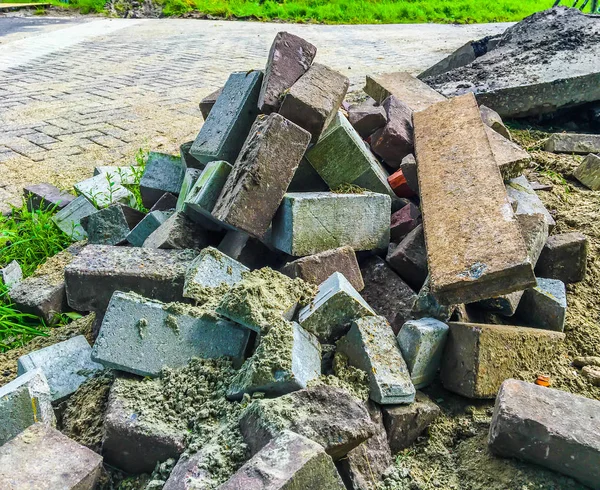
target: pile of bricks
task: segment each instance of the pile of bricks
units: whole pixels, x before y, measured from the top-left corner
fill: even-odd
[[[158,462],[177,457],[185,450],[185,434],[139,426],[135,408],[122,403],[117,386],[161,375],[162,368],[183,368],[194,358],[229,358],[238,371],[226,394],[231,403],[256,398],[238,422],[249,451],[247,462],[217,488],[283,488],[370,489],[392,463],[392,455],[412,444],[441,411],[421,390],[439,378],[445,389],[471,399],[497,399],[489,440],[492,451],[545,465],[598,489],[600,448],[597,429],[600,402],[515,380],[524,369],[544,371],[564,340],[567,284],[584,279],[588,241],[581,233],[549,235],[556,224],[522,172],[530,157],[513,142],[498,113],[477,103],[472,94],[447,99],[407,72],[368,77],[362,103],[348,106],[344,101],[349,79],[314,60],[318,48],[298,37],[281,31],[274,40],[265,70],[232,73],[224,87],[199,104],[206,121],[194,141],[182,145],[180,157],[150,152],[139,186],[146,213],[139,211],[131,189],[137,168],[100,167],[93,177],[75,185],[76,199],[44,184],[25,189],[31,208],[57,203],[56,225],[79,242],[53,259],[64,267],[64,275],[44,266],[35,275],[22,280],[16,263],[1,272],[17,308],[48,319],[68,310],[96,313],[95,342],[91,347],[82,335],[19,358],[19,377],[0,390],[0,488],[13,488],[18,481],[35,481],[42,488],[94,488],[103,458],[57,432],[54,409],[92,375],[109,368],[118,373],[109,398],[102,453],[107,463],[129,473],[151,472]],[[369,400],[365,403],[341,388],[314,383],[322,375],[332,373],[332,353],[342,354],[350,365],[367,373]],[[164,489],[209,488],[198,470],[203,451],[180,458]],[[314,416],[300,421],[275,412],[274,399],[303,408]],[[273,356],[273,343],[285,344],[285,358]],[[246,299],[259,290],[260,306]],[[298,288],[315,289],[311,297],[303,297]],[[270,376],[256,374],[268,363]],[[40,463],[39,447],[49,456]]]

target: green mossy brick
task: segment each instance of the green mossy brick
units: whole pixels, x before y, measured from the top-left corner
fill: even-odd
[[[120,205],[112,205],[82,219],[81,224],[86,229],[88,236],[88,243],[96,244],[115,245],[122,243],[126,240],[130,232],[131,228],[135,227],[143,218],[144,214],[132,208]]]
[[[136,247],[142,247],[145,240],[163,223],[173,214],[173,211],[151,211],[130,231],[126,238],[129,243]]]
[[[87,233],[81,225],[81,220],[97,211],[96,207],[92,204],[85,197],[81,196],[74,200],[56,214],[52,219],[55,224],[66,234],[71,237],[74,241],[86,239]]]
[[[185,202],[188,195],[190,191],[200,176],[203,170],[192,168],[188,168],[190,169],[186,169],[176,205],[176,211],[185,211]]]
[[[140,190],[144,206],[149,209],[166,193],[170,193],[176,195],[180,192],[184,177],[186,168],[181,158],[177,156],[154,152],[149,152],[148,157],[143,176],[140,181]]]

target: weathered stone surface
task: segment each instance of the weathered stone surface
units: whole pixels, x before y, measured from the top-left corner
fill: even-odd
[[[577,395],[508,378],[502,385],[497,397],[489,433],[489,448],[498,456],[513,457],[537,464],[572,477],[593,489],[600,489],[600,467],[597,463],[600,459],[600,434],[597,429],[600,415],[600,402]]]
[[[388,182],[390,186],[394,192],[398,197],[405,198],[413,197],[415,193],[410,187],[407,180],[404,175],[402,170],[398,168],[398,170],[388,177]]]
[[[193,222],[182,212],[175,212],[169,217],[155,230],[150,234],[143,244],[143,248],[168,249],[201,249],[207,246],[210,241],[210,237],[207,231],[197,225]]]
[[[252,71],[248,72],[235,72],[231,74],[206,119],[190,150],[191,155],[203,164],[216,160],[235,161],[249,132],[258,112],[257,104],[263,76],[262,71]]]
[[[144,214],[133,208],[119,204],[115,204],[100,210],[82,219],[81,224],[86,230],[88,237],[88,243],[94,244],[115,245],[122,243],[126,240],[131,230],[144,218]]]
[[[600,135],[592,134],[554,133],[547,140],[544,149],[549,152],[558,153],[580,154],[599,153],[600,151]]]
[[[532,188],[525,176],[512,179],[506,184],[506,189],[509,199],[512,203],[516,203],[516,209],[513,207],[515,215],[530,214],[542,214],[546,219],[550,231],[556,225],[555,221],[543,204],[540,199]]]
[[[361,270],[364,279],[365,287],[361,294],[366,301],[378,314],[386,318],[396,333],[409,317],[416,298],[414,291],[378,256],[372,256],[362,262]]]
[[[524,169],[528,166],[532,158],[530,154],[515,143],[506,138],[486,125],[484,128],[487,134],[494,158],[505,181],[517,177],[522,174]]]
[[[444,388],[469,398],[494,398],[502,382],[506,379],[517,376],[525,370],[532,371],[538,369],[543,372],[551,360],[555,358],[565,337],[563,333],[546,330],[502,325],[489,325],[449,322],[450,331],[443,358],[441,370],[441,377]]]
[[[375,312],[352,286],[342,274],[335,272],[325,281],[319,287],[317,294],[311,303],[299,311],[298,320],[301,326],[310,332],[318,336],[321,341],[329,343],[343,335],[347,331],[349,322],[364,316],[376,315]]]
[[[295,35],[282,31],[277,34],[271,46],[258,100],[258,108],[264,114],[278,111],[284,95],[294,84],[309,69],[318,49],[307,41]]]
[[[418,194],[419,190],[418,182],[417,163],[415,158],[412,153],[402,159],[400,165],[400,169],[409,187],[414,193]]]
[[[260,451],[240,468],[227,482],[219,486],[218,490],[272,490],[315,489],[319,488],[335,490],[345,490],[345,487],[330,456],[326,454],[322,446],[306,437],[289,431],[283,431],[280,435],[271,441]]]
[[[448,321],[455,309],[455,306],[441,302],[437,296],[431,292],[429,282],[429,277],[428,275],[416,298],[411,314],[413,319],[418,319],[430,317],[443,322]]]
[[[82,240],[87,237],[87,233],[81,225],[81,220],[85,217],[91,215],[97,211],[96,207],[83,196],[79,196],[58,212],[52,217],[52,221],[67,235],[75,241]]]
[[[353,248],[349,246],[340,247],[304,257],[288,263],[279,271],[292,278],[300,278],[307,282],[318,285],[325,281],[329,276],[335,272],[341,273],[357,291],[361,291],[364,287],[363,278]]]
[[[392,95],[407,105],[414,111],[419,111],[424,109],[437,102],[443,101],[445,97],[434,90],[417,78],[405,72],[394,72],[375,76],[371,75],[366,77],[366,83],[364,91],[380,103]]]
[[[177,197],[169,192],[163,194],[160,198],[149,210],[150,212],[157,211],[168,211],[173,210],[176,208],[178,197]]]
[[[6,489],[73,490],[94,490],[102,470],[102,457],[94,452],[63,435],[57,430],[42,424],[34,424],[0,448],[0,488]]]
[[[127,235],[126,240],[135,247],[142,247],[146,239],[166,221],[173,213],[170,211],[150,211]]]
[[[589,154],[576,169],[573,174],[581,183],[592,190],[600,190],[600,156]]]
[[[104,311],[115,291],[132,292],[166,302],[178,301],[182,298],[185,270],[197,254],[193,251],[167,250],[158,250],[142,248],[118,247],[98,245],[87,245],[65,270],[65,279],[69,306],[78,311]],[[89,284],[95,284],[92,289]]]
[[[288,192],[295,192],[328,191],[329,187],[305,157],[303,158],[300,163],[288,188]]]
[[[112,181],[118,180],[122,184],[134,184],[136,181],[136,172],[138,169],[134,166],[98,166],[94,168],[93,176],[101,175],[105,175]]]
[[[390,235],[390,241],[396,243],[400,243],[403,238],[420,224],[422,222],[420,209],[411,202],[391,215]]]
[[[499,114],[495,111],[484,105],[480,105],[479,110],[480,110],[480,114],[484,123],[493,130],[507,139],[513,141],[510,133],[504,124]]]
[[[415,402],[409,405],[388,405],[382,407],[383,421],[387,432],[389,445],[393,455],[410,446],[423,432],[441,413],[440,408],[424,394],[419,391],[416,394]]]
[[[186,170],[181,158],[177,156],[153,152],[149,153],[144,173],[140,182],[140,190],[143,203],[146,208],[150,208],[166,193],[178,195],[180,191]]]
[[[131,206],[135,206],[135,198],[132,192],[123,186],[121,180],[121,176],[116,173],[103,173],[82,181],[75,184],[74,187],[79,196],[83,196],[91,202],[96,208],[103,208],[115,203],[121,203]]]
[[[532,267],[497,166],[473,95],[469,94],[436,104],[414,115],[416,156],[419,163],[419,181],[431,290],[447,303],[465,303],[496,296],[529,287],[535,282]],[[451,201],[453,210],[449,213],[448,205]]]
[[[96,363],[91,360],[91,348],[83,334],[70,339],[24,355],[18,358],[18,376],[31,372],[38,368],[42,369],[49,385],[52,402],[59,402],[77,390],[81,384],[104,368],[102,365]]]
[[[4,285],[9,290],[23,280],[22,270],[19,264],[15,259],[1,269],[0,267],[0,285]]]
[[[417,390],[430,384],[434,379],[441,363],[444,347],[447,339],[449,328],[446,324],[433,318],[420,318],[422,319],[407,321],[398,332],[397,341],[411,376],[412,381]]]
[[[251,131],[216,203],[212,213],[217,219],[259,238],[264,236],[290,183],[310,140],[309,133],[290,121],[275,113],[268,116],[258,118]],[[260,174],[260,179],[255,178]]]
[[[406,104],[392,95],[387,98],[383,101],[382,105],[386,112],[387,124],[371,136],[371,149],[389,165],[393,168],[399,168],[403,158],[414,151],[412,116],[413,110]]]
[[[559,280],[553,279],[537,278],[537,286],[526,290],[523,295],[516,314],[529,325],[534,327],[562,332],[564,328],[567,306],[566,291],[564,283]]]
[[[286,94],[279,111],[282,116],[308,131],[312,136],[312,142],[315,142],[331,122],[339,109],[349,86],[349,81],[347,77],[321,64],[315,63],[292,86]]]
[[[377,432],[377,427],[372,421],[364,404],[351,396],[346,390],[321,384],[310,388],[285,395],[277,399],[255,400],[243,415],[240,421],[240,428],[251,454],[255,454],[284,430],[290,430],[319,443],[334,460],[338,460]]]
[[[348,112],[348,118],[350,123],[362,138],[366,139],[379,129],[384,127],[387,122],[387,117],[385,109],[381,105],[377,104],[374,100],[370,99],[360,104],[356,104],[349,107]]]
[[[53,427],[57,424],[51,402],[50,389],[42,369],[35,369],[0,387],[0,447],[14,437],[31,425],[39,422]]]
[[[195,184],[198,179],[203,171],[199,169],[194,168],[190,168],[185,170],[184,177],[177,201],[175,209],[181,212],[185,211],[186,204],[186,200],[190,191]]]
[[[180,154],[182,162],[185,168],[204,169],[205,165],[196,159],[190,152],[192,146],[195,141],[190,141],[184,143],[180,145]],[[202,108],[202,101],[201,106]]]
[[[39,209],[51,209],[55,207],[58,210],[62,209],[75,199],[74,195],[62,191],[53,185],[46,183],[40,183],[42,184],[29,185],[23,189],[23,193],[24,197],[27,201],[27,207],[30,212]]]
[[[400,276],[405,281],[415,290],[420,290],[423,285],[428,274],[427,253],[423,229],[423,225],[419,225],[408,233],[396,247],[392,248],[391,245],[386,259],[388,263]]]
[[[385,318],[380,316],[372,316],[354,320],[347,335],[337,342],[337,349],[348,357],[350,364],[355,366],[367,373],[370,387],[370,399],[383,405],[410,403],[415,399],[415,388],[411,381],[409,372],[391,327]]]
[[[230,357],[237,366],[241,365],[250,335],[249,330],[231,322],[211,315],[207,312],[199,312],[145,298],[133,293],[124,293],[117,291],[113,296],[104,316],[98,337],[92,350],[92,359],[107,367],[144,376],[158,376],[163,367],[183,367],[194,357],[205,358]]]
[[[223,86],[210,94],[203,98],[199,104],[199,106],[203,119],[206,120],[217,100],[223,91]]]
[[[576,232],[554,235],[549,237],[539,257],[535,270],[537,276],[547,278],[560,280],[566,284],[582,281],[586,273],[589,244],[587,237],[581,233]]]

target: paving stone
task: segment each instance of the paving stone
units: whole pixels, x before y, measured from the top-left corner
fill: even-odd
[[[184,177],[175,208],[176,210],[181,212],[185,211],[185,205],[188,195],[193,187],[200,176],[203,170],[193,168],[185,169]]]
[[[132,247],[120,247],[100,245],[87,245],[65,269],[66,292],[69,306],[78,311],[102,311],[106,309],[112,296],[115,291],[132,292],[166,302],[180,301],[182,297],[185,271],[197,254],[191,250],[162,250]],[[94,284],[94,289],[90,288],[88,284]]]
[[[73,441],[56,430],[43,424],[34,424],[0,448],[0,488],[9,489],[23,489],[27,488],[43,490],[63,489],[68,490],[93,490],[100,477],[102,469],[102,457],[91,450]]]
[[[449,305],[440,301],[435,294],[431,293],[429,275],[427,277],[417,296],[410,316],[414,319],[428,318],[429,317],[445,322],[449,320],[455,310],[455,305]]]
[[[525,290],[517,311],[518,316],[530,325],[534,327],[562,332],[564,328],[567,305],[566,291],[564,283],[559,280],[553,279],[537,278],[537,285],[536,287]]]
[[[399,168],[403,158],[414,151],[412,116],[413,111],[409,106],[394,96],[390,96],[383,101],[382,105],[386,111],[387,123],[383,128],[375,132],[371,137],[371,149],[388,164],[391,168]]]
[[[420,318],[422,319],[407,321],[398,332],[397,341],[416,389],[420,389],[430,384],[434,379],[439,369],[445,344],[448,336],[449,327],[444,323],[433,318]]]
[[[358,292],[364,288],[364,283],[354,250],[349,246],[344,246],[312,255],[307,256],[288,263],[279,271],[292,278],[300,278],[307,282],[318,285],[325,281],[329,276],[335,272],[340,272]]]
[[[373,75],[367,75],[364,91],[378,102],[381,103],[388,97],[392,95],[406,104],[414,111],[419,111],[424,109],[437,102],[443,101],[445,97],[434,90],[417,78],[405,72],[394,72],[375,76]]]
[[[50,209],[54,207],[58,210],[62,209],[75,199],[74,195],[62,191],[53,185],[46,183],[40,183],[42,184],[29,185],[23,189],[23,194],[27,202],[27,207],[30,212],[39,209]]]
[[[104,173],[95,176],[75,184],[74,187],[79,196],[83,196],[97,208],[103,208],[115,203],[120,203],[135,207],[135,198],[131,191],[124,187],[121,183],[120,177],[116,174]]]
[[[264,236],[278,208],[309,143],[310,136],[305,130],[276,113],[263,117],[259,117],[253,127],[216,203],[212,213],[214,217],[242,231],[259,238]],[[255,178],[260,174],[260,179]]]
[[[59,402],[75,392],[82,383],[104,368],[91,360],[91,348],[83,334],[67,340],[26,354],[18,358],[18,376],[41,368],[48,382],[52,402]]]
[[[364,404],[342,389],[333,386],[317,385],[310,388],[294,392],[275,399],[255,400],[240,418],[240,430],[253,456],[284,430],[289,430],[309,438],[323,447],[328,455],[336,461],[342,458],[350,451],[377,432],[377,427],[372,421]]]
[[[511,141],[489,127],[484,126],[492,151],[495,160],[505,181],[520,176],[524,169],[528,167],[532,159],[530,154],[515,143]]]
[[[348,334],[337,342],[337,350],[347,356],[350,364],[355,366],[367,373],[370,387],[370,399],[382,405],[410,403],[415,399],[415,388],[411,381],[409,371],[403,358],[392,328],[385,318],[380,316],[371,316],[354,320]]]
[[[390,241],[396,243],[400,243],[404,237],[418,226],[422,222],[421,213],[418,207],[411,202],[391,215],[390,235]]]
[[[207,231],[197,225],[188,218],[184,213],[176,211],[170,216],[155,230],[150,234],[143,244],[143,248],[170,249],[195,249],[199,250],[207,246],[210,241],[210,237]]]
[[[279,111],[281,115],[311,133],[313,143],[317,141],[322,132],[327,128],[334,118],[345,96],[349,86],[349,81],[347,77],[321,64],[315,63],[296,81],[285,95]]]
[[[418,194],[419,190],[418,182],[417,167],[417,163],[415,158],[412,153],[402,159],[400,165],[400,169],[409,187],[414,193]]]
[[[414,291],[378,256],[372,256],[363,261],[361,267],[365,285],[361,295],[370,306],[380,315],[385,317],[392,326],[393,331],[397,333],[401,326],[410,318],[412,309],[416,298]]]
[[[391,201],[389,197],[381,194],[366,192],[359,194],[343,194],[327,192],[313,192],[309,193],[287,193],[273,222],[272,243],[276,248],[294,256],[306,256],[343,246],[350,246],[355,250],[385,249],[389,241],[389,220]]]
[[[371,191],[390,195],[393,199],[395,195],[387,181],[388,174],[348,121],[343,115],[338,115],[318,142],[307,152],[306,157],[309,162],[331,189],[336,189],[345,184],[352,184]]]
[[[364,102],[350,106],[348,110],[348,118],[350,123],[362,138],[366,139],[369,137],[379,129],[384,127],[387,123],[387,117],[385,109],[380,105],[376,103],[373,99],[371,99]]]
[[[398,170],[388,177],[388,182],[390,186],[396,195],[397,196],[403,198],[407,198],[415,196],[415,193],[410,187],[407,180],[404,175],[402,170],[398,168]]]
[[[328,191],[329,187],[305,157],[303,158],[300,163],[288,188],[288,192],[295,192]]]
[[[403,280],[407,282],[414,290],[420,290],[423,285],[428,274],[427,252],[423,230],[423,225],[419,225],[408,233],[396,247],[390,247],[386,260],[389,264]]]
[[[566,284],[582,281],[585,276],[587,265],[587,258],[589,247],[589,242],[586,236],[578,232],[573,232],[550,236],[547,241],[539,257],[535,270],[537,276],[547,278],[560,280]]]
[[[206,120],[217,100],[223,91],[223,86],[210,94],[203,98],[199,104],[199,106],[203,119]]]
[[[375,315],[375,312],[352,286],[342,274],[335,272],[319,286],[317,294],[310,304],[304,307],[299,311],[298,320],[301,326],[318,337],[320,341],[330,343],[343,335],[348,329],[348,324],[353,320],[365,316]]]
[[[205,165],[196,159],[190,152],[192,146],[195,141],[190,141],[184,143],[180,145],[180,153],[182,162],[185,168],[204,169]]]
[[[237,366],[241,365],[250,335],[249,330],[231,322],[208,314],[198,315],[191,311],[142,297],[134,293],[124,293],[117,291],[113,296],[103,319],[99,334],[92,350],[92,359],[106,367],[144,376],[158,376],[163,367],[183,367],[194,357],[207,358],[230,357]]]
[[[87,232],[88,238],[88,243],[95,244],[116,245],[125,242],[130,232],[144,217],[143,213],[133,208],[118,204],[116,204],[100,210],[82,219],[81,224]]]
[[[169,192],[163,194],[160,198],[149,210],[150,212],[157,211],[168,211],[173,210],[176,208],[178,197],[177,197]]]
[[[388,405],[382,407],[383,421],[387,432],[389,445],[393,455],[412,445],[416,440],[433,421],[442,413],[439,407],[424,394],[418,390],[414,403],[407,405]]]
[[[173,213],[172,211],[151,211],[127,234],[126,239],[130,244],[136,247],[142,247],[146,239],[168,219]]]
[[[15,259],[1,269],[0,267],[0,285],[4,285],[9,290],[23,280],[22,270],[19,264]]]
[[[479,107],[480,114],[484,123],[493,130],[507,139],[513,141],[510,133],[504,124],[501,117],[497,112],[490,108],[482,104]]]
[[[600,156],[589,154],[572,174],[583,184],[591,190],[600,190]]]
[[[186,170],[182,162],[180,157],[156,152],[149,152],[143,176],[140,181],[140,190],[143,204],[147,208],[152,208],[161,197],[166,193],[170,193],[174,195],[178,195],[182,185]]]
[[[600,153],[600,135],[594,134],[553,133],[547,140],[545,144],[545,151],[556,153],[583,154]]]
[[[444,388],[468,398],[494,398],[503,380],[520,375],[523,371],[534,372],[544,372],[551,361],[557,356],[565,337],[563,333],[533,328],[502,325],[491,325],[449,322],[450,330],[444,353],[441,370],[441,378]]]
[[[503,383],[496,400],[489,435],[489,446],[492,452],[499,456],[512,457],[543,466],[552,470],[565,474],[594,489],[600,489],[600,467],[596,464],[600,457],[600,434],[597,429],[599,421],[600,407],[599,401],[566,392],[512,379],[508,379]]]
[[[530,185],[525,176],[520,176],[509,181],[506,185],[507,194],[511,202],[516,202],[515,215],[528,214],[542,214],[545,216],[550,232],[556,223],[540,199]]]
[[[0,447],[16,436],[31,425],[38,422],[53,427],[57,424],[51,402],[50,388],[42,369],[35,369],[0,387]],[[0,467],[0,476],[2,470]]]
[[[259,269],[265,267],[269,267],[276,270],[283,266],[289,260],[289,256],[279,251],[257,239],[250,237],[244,232],[228,230],[218,246],[218,249],[227,255],[237,260],[244,265],[252,269]]]
[[[206,119],[190,150],[191,155],[203,164],[216,160],[235,161],[258,113],[258,98],[263,77],[262,71],[253,71],[247,72],[236,72],[231,74]]]
[[[258,100],[258,108],[265,115],[279,110],[283,96],[310,67],[318,49],[307,41],[295,35],[282,31],[276,35],[270,50]]]
[[[283,490],[321,488],[345,490],[345,487],[330,456],[326,454],[322,446],[308,438],[290,431],[283,431],[280,435],[271,441],[260,451],[240,468],[227,482],[219,486],[218,490]]]
[[[137,169],[133,166],[99,166],[94,168],[94,176],[101,175],[108,175],[111,180],[115,180],[123,184],[132,185],[136,183],[136,173]]]
[[[523,289],[532,285],[535,279],[530,261],[499,172],[473,95],[469,94],[438,103],[414,115],[416,157],[419,163],[420,194],[427,247],[431,291],[446,303],[467,303]],[[452,202],[452,213],[448,211],[448,202]],[[450,170],[454,178],[446,178]]]
[[[97,208],[84,197],[80,196],[71,202],[52,217],[52,221],[67,235],[71,237],[74,241],[86,239],[87,233],[81,225],[81,220],[85,217],[97,212]]]

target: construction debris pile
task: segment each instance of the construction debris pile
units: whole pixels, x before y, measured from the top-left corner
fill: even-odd
[[[499,78],[474,86],[453,80],[513,60],[514,45],[525,51],[529,23],[559,22],[567,31],[573,24],[556,18],[574,16],[591,26],[586,36],[598,36],[599,20],[562,8],[537,14],[509,29],[463,67],[432,68],[423,80],[401,72],[367,77],[364,102],[347,106],[348,78],[314,61],[317,47],[284,31],[274,39],[265,70],[232,73],[224,87],[200,103],[205,122],[195,140],[181,146],[181,156],[149,153],[139,187],[144,213],[131,189],[139,167],[98,167],[94,176],[75,185],[77,198],[44,183],[24,190],[31,206],[59,205],[54,222],[77,242],[22,281],[16,262],[1,271],[16,307],[51,321],[58,312],[95,312],[93,347],[82,335],[25,355],[18,360],[18,378],[0,388],[0,488],[92,489],[101,478],[102,463],[129,474],[153,473],[146,489],[376,489],[398,453],[411,445],[441,411],[421,390],[439,378],[445,389],[470,399],[496,399],[488,446],[497,456],[514,457],[563,473],[592,488],[600,489],[600,402],[547,387],[543,377],[520,381],[522,371],[543,373],[565,338],[566,284],[583,280],[589,240],[581,233],[553,234],[554,220],[523,173],[531,157],[513,141],[500,116],[531,115],[545,109],[600,100],[599,43],[595,43],[595,73],[561,69],[561,86],[586,83],[585,99],[557,100],[568,92],[541,89],[563,58],[550,56],[536,85],[526,85],[527,72],[510,82]],[[111,386],[95,441],[80,446],[73,403],[98,386]],[[558,135],[548,143],[556,151],[600,152],[598,135]],[[592,189],[600,189],[600,157],[591,154],[576,176]],[[599,368],[587,367],[600,381]]]

